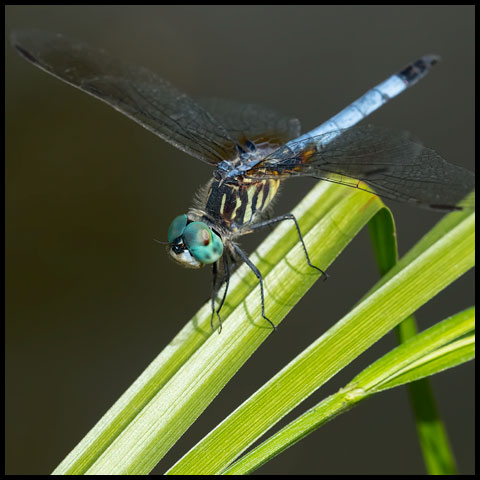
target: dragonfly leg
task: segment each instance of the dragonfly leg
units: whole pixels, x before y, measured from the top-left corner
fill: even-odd
[[[292,213],[288,213],[262,222],[257,223],[253,225],[248,229],[248,233],[265,228],[282,221],[289,220],[293,220],[306,257],[307,262],[309,266],[321,272],[325,281],[329,275],[324,271],[318,267],[312,264],[309,257],[298,222],[296,218]]]
[[[213,321],[215,313],[215,299],[218,291],[217,286],[217,277],[218,273],[217,262],[214,262],[212,266],[212,279],[211,304],[212,309],[211,322],[211,328],[213,332],[215,329],[213,323]],[[220,323],[219,329],[221,330],[221,320]]]
[[[264,297],[264,293],[263,278],[260,272],[256,266],[250,261],[246,253],[237,245],[233,243],[233,247],[235,251],[239,256],[248,266],[254,273],[258,279],[260,284],[260,288],[262,309],[262,317],[269,322],[272,327],[274,331],[276,331],[276,327],[274,323],[270,319],[266,317],[265,312]]]
[[[211,320],[211,324],[212,332],[214,329],[213,321],[215,313],[216,313],[219,322],[218,331],[219,335],[222,330],[222,322],[220,314],[220,311],[224,304],[229,286],[230,276],[228,260],[227,255],[223,255],[223,278],[217,288],[218,269],[217,262],[214,263],[212,268],[213,278],[212,294],[211,299],[212,311]],[[215,300],[221,285],[224,281],[226,282],[225,289],[219,306],[215,311]]]

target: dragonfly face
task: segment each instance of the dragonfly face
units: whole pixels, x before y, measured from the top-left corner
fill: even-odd
[[[188,219],[187,215],[183,214],[175,218],[171,224],[168,231],[169,256],[184,267],[197,269],[207,264],[215,263],[223,254],[223,244],[221,238],[208,227],[204,222],[192,221]]]
[[[437,61],[437,57],[429,55],[422,57],[375,87],[330,120],[311,131],[300,136],[300,124],[298,120],[260,106],[251,104],[243,105],[227,100],[213,99],[195,101],[149,70],[114,59],[104,52],[56,34],[37,31],[14,32],[12,43],[20,55],[41,69],[106,103],[181,150],[216,168],[212,179],[200,192],[193,208],[173,220],[168,232],[169,254],[175,261],[188,268],[198,268],[208,264],[213,265],[214,281],[212,308],[218,291],[217,272],[221,268],[228,287],[230,264],[239,258],[249,266],[260,281],[262,300],[262,316],[268,320],[263,309],[263,284],[261,274],[235,242],[236,238],[284,220],[294,221],[309,265],[324,273],[311,264],[296,220],[291,213],[265,221],[266,211],[277,192],[281,181],[288,177],[307,176],[366,190],[385,198],[436,210],[454,210],[475,205],[463,199],[475,188],[475,178],[471,172],[447,162],[436,152],[424,146],[408,132],[395,132],[372,126],[353,127],[361,120],[423,77]],[[218,316],[227,291],[216,312]]]

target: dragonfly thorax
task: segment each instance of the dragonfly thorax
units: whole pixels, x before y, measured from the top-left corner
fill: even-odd
[[[275,179],[251,179],[244,176],[230,182],[214,179],[210,184],[203,209],[207,218],[209,218],[214,225],[219,225],[221,233],[235,234],[244,227],[253,223],[259,219],[268,207],[279,189],[279,180]]]
[[[189,220],[186,214],[175,217],[168,230],[169,256],[184,267],[197,269],[207,264],[211,264],[217,261],[223,255],[223,244],[221,238],[210,228],[203,222]]]

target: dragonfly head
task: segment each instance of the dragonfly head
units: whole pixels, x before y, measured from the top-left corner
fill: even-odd
[[[184,267],[197,269],[202,267],[206,264],[211,264],[217,261],[223,255],[223,244],[221,238],[210,228],[203,222],[193,221],[188,220],[187,215],[183,214],[175,218],[170,225],[168,232],[169,254],[173,259]]]

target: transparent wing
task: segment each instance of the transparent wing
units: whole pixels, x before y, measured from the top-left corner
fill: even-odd
[[[468,170],[448,163],[435,151],[425,147],[408,132],[393,132],[382,128],[366,125],[314,137],[306,141],[292,142],[272,153],[248,172],[248,176],[309,176],[363,189],[389,199],[439,210],[450,210],[474,206],[474,200],[464,198],[475,189],[475,176]]]
[[[143,67],[133,66],[113,58],[103,51],[94,49],[83,43],[69,39],[59,34],[30,30],[16,32],[11,36],[12,44],[23,57],[38,67],[69,84],[101,100],[106,103],[181,150],[201,160],[211,164],[234,157],[236,153],[233,140],[224,128],[206,111],[186,95],[179,91],[168,82]]]
[[[203,107],[226,129],[228,133],[240,146],[244,146],[247,141],[251,141],[259,148],[263,147],[272,151],[283,145],[288,141],[299,136],[301,128],[299,120],[275,111],[266,107],[254,104],[242,104],[229,100],[217,98],[198,99],[198,103]]]

